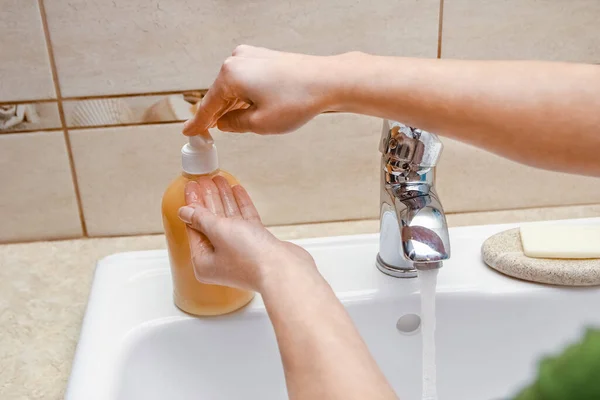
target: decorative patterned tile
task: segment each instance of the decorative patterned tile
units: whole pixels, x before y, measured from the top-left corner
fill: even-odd
[[[61,124],[57,102],[38,102],[40,103],[17,104],[6,104],[0,105],[0,133],[26,131],[58,129],[61,128]]]
[[[67,127],[79,127],[116,126],[130,124],[139,124],[150,123],[184,121],[192,117],[195,112],[195,105],[203,96],[202,91],[187,91],[189,92],[163,95],[126,96],[64,101],[63,106]]]

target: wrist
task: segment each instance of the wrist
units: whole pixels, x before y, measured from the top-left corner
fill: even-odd
[[[272,298],[275,301],[282,296],[297,295],[304,292],[308,289],[325,282],[312,261],[307,261],[302,260],[288,263],[278,263],[270,266],[266,266],[262,269],[261,278],[257,286],[257,290],[263,297],[265,304],[270,303]]]
[[[355,51],[327,57],[327,65],[322,68],[328,73],[324,74],[322,93],[325,93],[325,100],[324,111],[341,112],[360,112],[361,96],[361,92],[365,90],[364,82],[361,80],[361,76],[365,74],[366,67],[370,64],[370,60],[373,56],[361,52]]]

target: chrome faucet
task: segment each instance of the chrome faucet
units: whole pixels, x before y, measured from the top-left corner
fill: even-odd
[[[434,188],[434,170],[442,151],[442,144],[435,134],[407,126],[398,122],[384,120],[380,145],[381,157],[381,175],[380,196],[381,200],[380,219],[380,247],[376,262],[378,269],[391,276],[408,278],[417,276],[417,270],[440,268],[443,260],[450,258],[450,247],[447,223],[443,209]]]

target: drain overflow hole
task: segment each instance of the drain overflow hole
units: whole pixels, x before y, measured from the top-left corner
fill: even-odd
[[[418,332],[421,325],[421,319],[419,315],[415,314],[405,314],[399,318],[396,324],[397,330],[402,334],[406,335],[410,335],[414,334]]]

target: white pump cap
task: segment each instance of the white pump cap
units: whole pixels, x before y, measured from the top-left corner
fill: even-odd
[[[189,143],[184,145],[181,150],[182,156],[182,168],[185,173],[196,175],[208,174],[218,169],[218,160],[217,149],[211,136],[206,137],[201,135],[197,135],[189,137]]]

